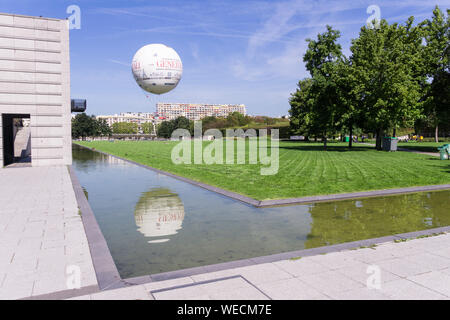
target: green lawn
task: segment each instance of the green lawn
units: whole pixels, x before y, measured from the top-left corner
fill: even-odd
[[[274,199],[372,190],[414,186],[450,183],[450,161],[442,161],[435,157],[405,152],[393,152],[375,151],[373,147],[362,145],[355,146],[350,152],[347,147],[347,143],[330,143],[328,151],[324,151],[321,143],[290,142],[280,142],[280,166],[277,175],[265,176],[260,175],[260,165],[215,165],[184,165],[174,165],[171,160],[171,150],[179,142],[159,141],[120,141],[112,142],[104,141],[82,142],[77,143],[195,180],[243,194],[259,200]],[[204,142],[205,146],[210,143]]]
[[[426,152],[431,152],[438,153],[439,151],[437,148],[445,144],[449,144],[450,142],[441,142],[437,143],[433,142],[399,142],[398,145],[400,147],[409,149],[414,150]]]

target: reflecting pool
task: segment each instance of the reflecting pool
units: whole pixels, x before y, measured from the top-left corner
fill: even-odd
[[[427,192],[401,195],[269,208],[256,208],[150,170],[74,145],[73,150],[73,166],[95,215],[121,276],[125,278],[278,253],[425,229],[450,225],[450,212],[449,207],[450,191]]]

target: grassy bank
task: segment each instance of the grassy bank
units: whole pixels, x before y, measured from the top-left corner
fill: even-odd
[[[224,165],[199,165],[173,164],[171,160],[171,150],[179,142],[163,141],[121,141],[111,142],[103,141],[83,142],[77,141],[76,143],[125,158],[182,176],[262,200],[373,190],[426,185],[450,183],[450,161],[441,161],[435,157],[405,152],[389,152],[377,151],[370,146],[359,145],[349,150],[346,143],[330,143],[326,153],[321,143],[289,142],[280,142],[279,157],[279,169],[276,175],[260,176],[260,164]],[[211,142],[204,142],[205,146]]]

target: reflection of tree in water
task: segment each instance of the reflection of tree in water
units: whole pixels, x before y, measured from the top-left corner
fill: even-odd
[[[364,239],[377,237],[450,225],[450,216],[448,209],[449,192],[441,192],[419,193],[376,198],[370,198],[328,203],[318,203],[310,207],[310,213],[313,220],[311,231],[308,237],[305,247],[309,248]]]
[[[73,144],[72,147],[72,156],[73,160],[80,163],[84,163],[92,161],[93,162],[97,162],[103,160],[103,158],[107,157],[107,156],[98,152],[94,152],[88,149],[82,147],[75,144]]]
[[[143,193],[135,208],[135,220],[139,231],[147,237],[163,237],[175,234],[182,228],[182,224],[184,217],[184,207],[182,202],[176,193],[172,193],[169,189],[163,188],[156,188],[144,193]],[[166,238],[167,239],[158,239],[149,241],[149,243],[164,242],[170,240]]]
[[[93,165],[105,163],[116,165],[120,165],[127,164],[125,161],[108,155],[98,152],[73,144],[72,147],[72,158],[78,169],[91,169]]]

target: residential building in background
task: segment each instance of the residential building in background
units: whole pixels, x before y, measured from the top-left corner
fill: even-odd
[[[216,104],[200,104],[178,103],[157,103],[156,107],[158,115],[165,118],[169,120],[175,119],[181,116],[185,117],[190,120],[199,120],[203,118],[208,116],[225,117],[229,114],[234,112],[238,112],[246,116],[246,107],[242,104],[238,105],[224,104],[220,105]]]
[[[72,161],[70,78],[69,36],[69,26],[67,20],[56,19],[0,13],[0,163],[0,167],[10,165],[29,165],[33,166],[70,165]]]
[[[109,126],[112,127],[114,123],[126,122],[129,123],[137,123],[139,132],[142,132],[142,127],[140,126],[144,123],[151,123],[155,126],[165,120],[165,118],[161,117],[154,113],[136,112],[123,112],[123,113],[111,115],[100,115],[95,117],[98,119],[104,119]]]

